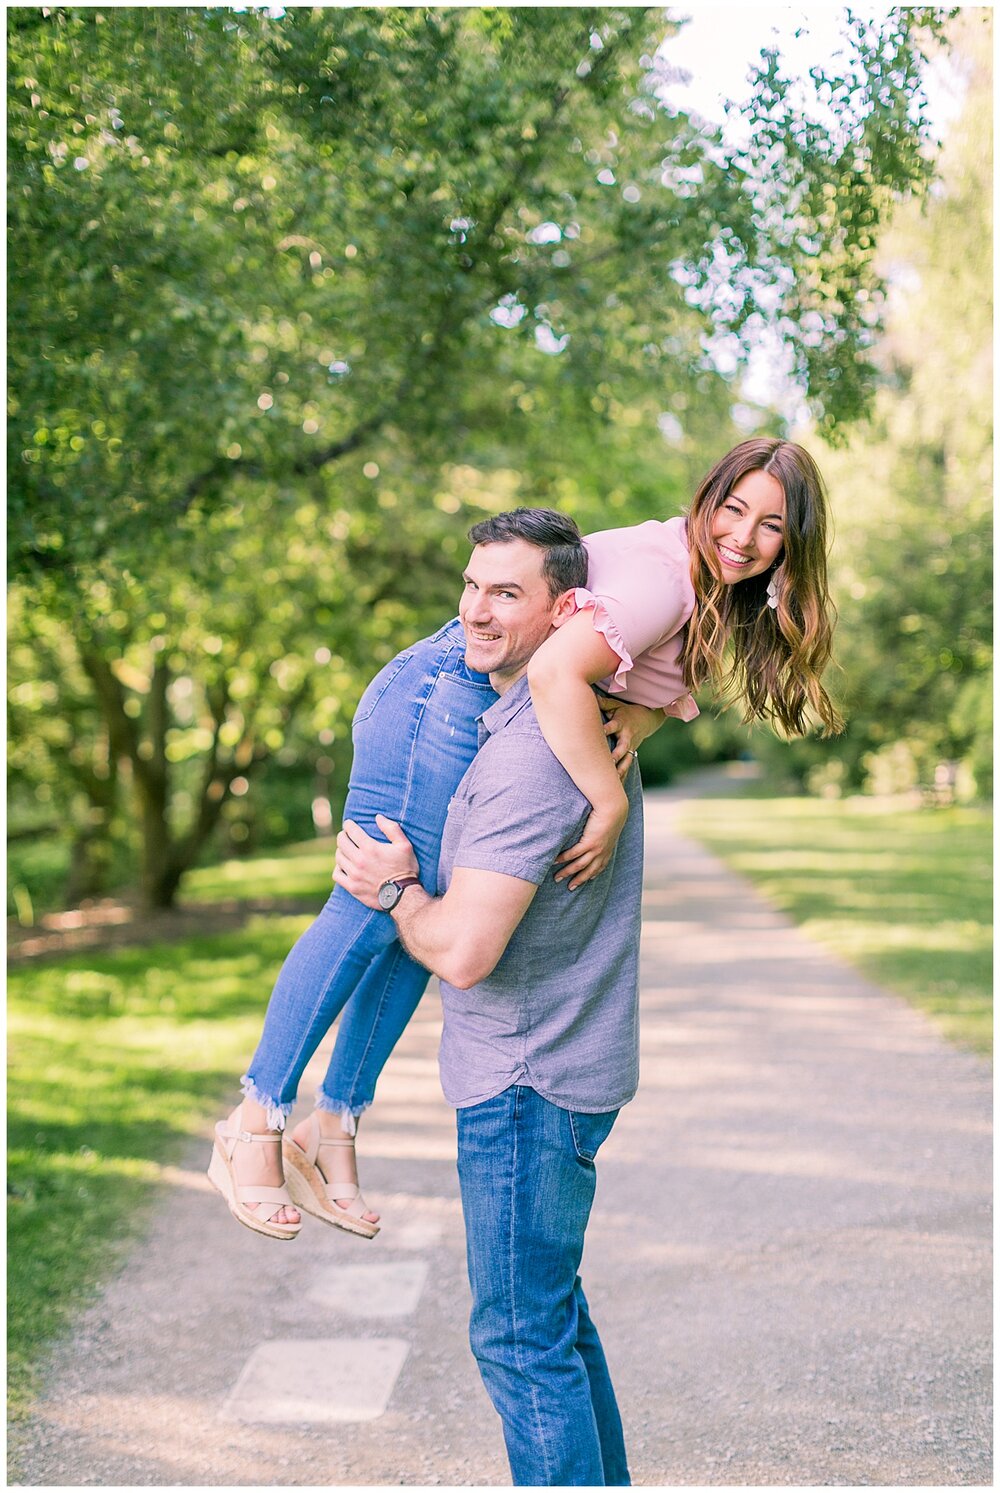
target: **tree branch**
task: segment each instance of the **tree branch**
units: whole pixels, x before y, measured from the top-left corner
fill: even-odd
[[[100,710],[108,729],[112,752],[117,757],[127,757],[137,777],[145,780],[148,774],[148,764],[139,754],[139,735],[135,722],[125,711],[125,690],[103,657],[95,651],[82,645],[77,645],[82,668],[93,685]]]

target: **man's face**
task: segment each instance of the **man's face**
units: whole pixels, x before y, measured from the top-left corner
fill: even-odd
[[[546,579],[542,576],[543,550],[523,540],[516,540],[476,545],[464,574],[465,585],[459,611],[466,638],[466,661],[471,670],[490,674],[494,686],[501,690],[518,679],[531,657],[552,630],[559,603],[551,597]]]

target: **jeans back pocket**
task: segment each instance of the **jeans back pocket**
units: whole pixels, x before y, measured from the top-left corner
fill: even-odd
[[[585,1164],[592,1164],[600,1147],[609,1135],[618,1115],[618,1109],[594,1114],[574,1111],[568,1111],[570,1128],[574,1146],[578,1159]]]
[[[364,721],[371,715],[381,699],[413,655],[410,649],[399,654],[383,667],[365,689],[353,718],[354,724]]]

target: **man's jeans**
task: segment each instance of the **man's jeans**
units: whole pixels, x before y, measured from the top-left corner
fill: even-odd
[[[624,1486],[630,1484],[620,1417],[599,1336],[589,1314],[578,1273],[596,1182],[594,1158],[618,1113],[584,1114],[559,1108],[528,1087],[515,1084],[491,1100],[458,1110],[458,1162],[473,1302],[469,1339],[488,1392],[501,1419],[515,1486]]]

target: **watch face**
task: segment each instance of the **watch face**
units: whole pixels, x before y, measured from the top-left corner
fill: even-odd
[[[390,880],[382,884],[378,892],[378,900],[380,908],[387,911],[393,909],[401,894],[400,889],[396,883]]]

